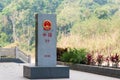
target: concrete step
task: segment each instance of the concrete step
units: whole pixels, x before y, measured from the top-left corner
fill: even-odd
[[[25,63],[21,60],[16,58],[2,58],[1,57],[0,62],[12,62],[21,63]]]

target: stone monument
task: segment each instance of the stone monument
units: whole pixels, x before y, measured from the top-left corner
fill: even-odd
[[[23,76],[30,79],[41,79],[58,78],[69,78],[69,67],[64,66],[56,65],[56,15],[54,14],[36,14],[36,19],[35,17],[36,21],[36,55],[35,66],[24,66]]]

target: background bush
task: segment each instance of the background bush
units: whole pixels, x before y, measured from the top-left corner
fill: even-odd
[[[60,59],[61,59],[61,61],[65,62],[78,63],[85,64],[86,60],[86,54],[89,52],[87,50],[83,48],[79,49],[74,49],[76,48],[72,49],[69,49],[68,52],[66,52],[62,55]]]

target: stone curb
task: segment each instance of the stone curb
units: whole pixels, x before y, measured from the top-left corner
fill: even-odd
[[[103,75],[113,77],[120,78],[120,69],[118,68],[102,67],[103,66],[96,66],[81,64],[74,64],[70,63],[60,62],[58,60],[57,64],[61,65],[65,65],[70,67],[70,69],[81,71],[92,73],[99,74],[99,75]]]

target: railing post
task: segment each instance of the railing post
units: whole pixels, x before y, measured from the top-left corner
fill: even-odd
[[[28,63],[31,63],[31,57],[32,56],[28,55]]]
[[[19,48],[15,47],[15,58],[18,58],[18,49]]]

